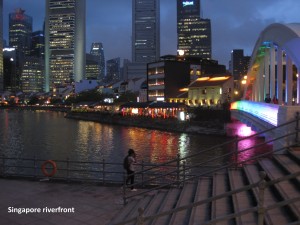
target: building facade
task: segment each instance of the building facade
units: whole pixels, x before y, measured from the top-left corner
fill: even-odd
[[[43,92],[44,88],[44,62],[43,58],[34,56],[27,56],[24,63],[20,81],[21,88],[24,93],[30,93]]]
[[[146,63],[155,61],[159,59],[160,55],[160,0],[133,0],[132,3],[132,63]]]
[[[44,58],[45,54],[45,41],[44,32],[39,30],[32,33],[31,42],[31,56],[34,56],[40,58]]]
[[[85,79],[90,80],[99,80],[100,69],[99,62],[99,57],[95,55],[90,54],[86,54],[86,68]]]
[[[233,49],[231,53],[231,60],[230,71],[234,78],[234,80],[239,80],[244,76],[247,74],[248,69],[250,61],[250,57],[248,56],[244,56],[244,52],[243,49]]]
[[[99,75],[97,77],[98,80],[102,80],[104,78],[105,74],[105,60],[103,44],[100,42],[94,42],[96,43],[92,43],[91,47],[90,54],[96,57],[98,62],[99,71]]]
[[[204,19],[200,17],[200,0],[191,0],[189,1],[185,0],[177,0],[177,49],[179,54],[183,54],[187,56],[194,56],[201,57],[205,59],[211,59],[212,46],[211,35],[211,24],[209,19]]]
[[[14,48],[24,55],[30,55],[31,50],[31,46],[32,24],[32,17],[25,14],[25,10],[24,10],[20,8],[13,13],[9,13],[9,46]]]
[[[106,68],[107,74],[106,72],[105,82],[107,83],[116,82],[120,80],[121,71],[120,70],[120,57],[108,60],[107,60],[106,64]]]
[[[3,90],[3,0],[0,0],[0,38],[1,36],[0,41],[0,92],[4,91]]]
[[[85,70],[85,55],[86,57],[85,48],[85,8],[86,4],[85,0],[63,0],[59,1],[55,0],[46,0],[45,40],[45,75],[46,79],[45,86],[45,91],[53,90],[54,86],[66,86],[74,84],[74,82],[78,82],[84,78]]]

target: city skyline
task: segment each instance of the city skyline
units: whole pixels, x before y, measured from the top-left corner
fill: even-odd
[[[272,23],[285,23],[300,22],[300,17],[296,10],[300,7],[300,2],[296,0],[288,0],[284,1],[276,0],[272,0],[260,1],[258,0],[242,2],[238,0],[226,0],[222,1],[212,0],[202,0],[201,5],[202,17],[210,19],[212,28],[212,59],[218,60],[220,64],[228,66],[231,50],[236,49],[244,49],[245,55],[251,55],[253,48],[258,37],[262,30]],[[87,15],[86,52],[88,52],[92,42],[102,42],[104,46],[105,58],[110,59],[117,57],[131,59],[131,44],[132,0],[112,0],[104,4],[96,0],[87,0]],[[176,16],[176,1],[165,0],[161,0],[161,55],[172,54],[176,54],[177,47]],[[27,14],[33,17],[33,31],[42,29],[45,13],[45,2],[40,0],[4,0],[4,31],[4,39],[8,42],[8,14],[12,12],[17,8],[21,8],[25,10]]]

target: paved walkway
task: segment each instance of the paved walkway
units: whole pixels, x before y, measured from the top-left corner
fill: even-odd
[[[117,214],[119,210],[123,207],[122,202],[122,189],[116,186],[110,187],[93,184],[64,183],[45,181],[34,181],[15,179],[0,179],[0,224],[3,225],[65,225],[104,225],[108,223],[113,216]],[[25,210],[30,211],[26,214]]]

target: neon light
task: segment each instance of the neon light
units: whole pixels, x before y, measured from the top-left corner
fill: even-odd
[[[184,1],[183,3],[182,1],[183,7],[194,5],[194,2],[192,1]]]
[[[258,118],[275,126],[277,126],[277,120],[279,105],[272,104],[268,103],[257,102],[247,101],[239,101],[231,103],[230,109],[233,110],[238,110],[246,112]]]

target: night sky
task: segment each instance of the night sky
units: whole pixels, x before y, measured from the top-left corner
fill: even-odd
[[[202,17],[211,19],[212,31],[212,58],[227,66],[230,59],[230,53],[232,49],[244,49],[245,55],[251,55],[256,41],[261,31],[267,26],[273,23],[300,23],[300,0],[202,0]],[[86,0],[87,18],[86,37],[87,47],[86,51],[89,53],[91,42],[102,42],[104,46],[105,58],[106,60],[118,57],[131,59],[131,0]],[[161,55],[172,54],[176,54],[177,43],[176,22],[176,0],[161,0]],[[45,0],[4,0],[4,39],[8,40],[8,14],[18,8],[24,9],[26,14],[33,17],[33,25],[34,31],[42,29],[45,13]]]

